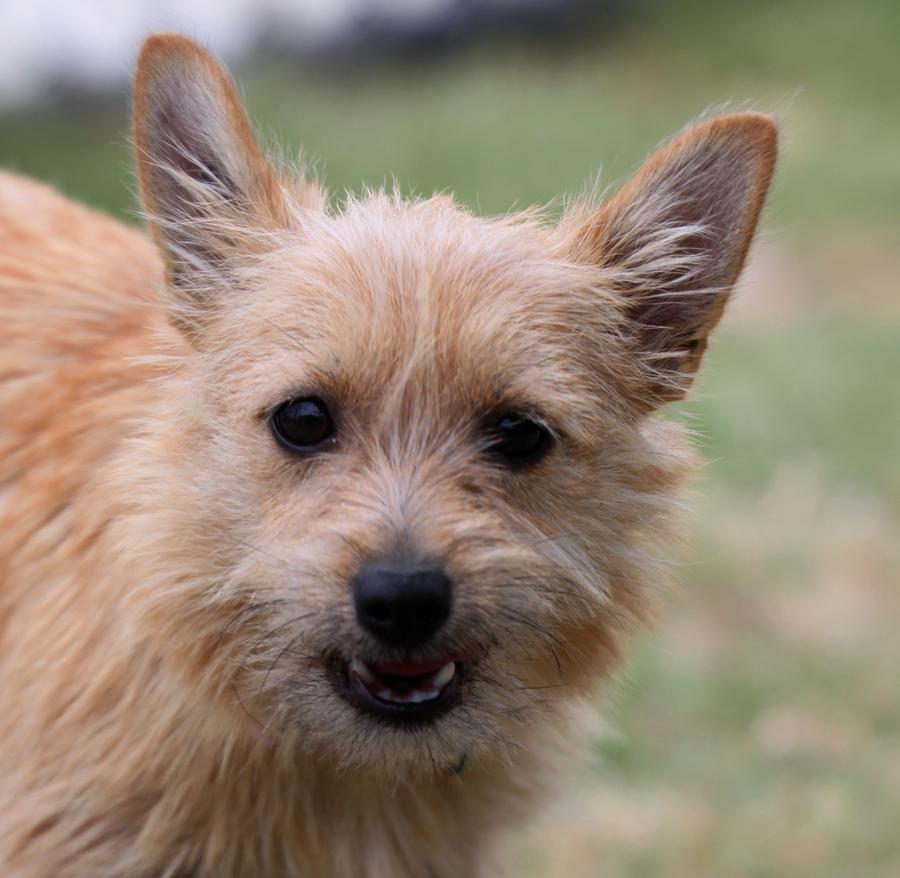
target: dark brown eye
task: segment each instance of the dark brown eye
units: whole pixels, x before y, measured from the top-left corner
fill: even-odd
[[[552,443],[552,435],[544,426],[521,414],[510,412],[500,417],[491,430],[492,438],[489,450],[506,464],[511,466],[527,464],[537,460],[544,455]]]
[[[333,438],[335,431],[334,424],[325,404],[315,397],[293,399],[283,404],[274,411],[270,418],[270,425],[274,436],[281,445],[291,451],[306,453],[315,449]]]

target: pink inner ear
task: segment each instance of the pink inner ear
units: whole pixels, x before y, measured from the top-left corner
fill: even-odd
[[[143,104],[144,118],[140,120],[140,148],[146,155],[149,193],[160,207],[196,213],[190,206],[192,192],[178,176],[184,176],[208,188],[213,197],[235,198],[241,195],[241,187],[228,168],[234,166],[227,156],[240,147],[235,133],[225,119],[228,113],[227,101],[218,91],[216,83],[203,76],[190,79],[195,71],[185,71],[185,81],[178,80],[171,72],[153,79],[148,85],[148,98]]]
[[[219,161],[211,155],[203,155],[200,144],[187,144],[182,137],[178,141],[170,140],[161,151],[166,157],[167,164],[200,183],[216,188],[222,195],[231,194],[238,195],[238,189],[231,177],[227,174]]]

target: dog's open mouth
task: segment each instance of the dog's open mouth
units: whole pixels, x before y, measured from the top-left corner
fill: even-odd
[[[375,715],[394,720],[404,720],[432,718],[450,707],[454,703],[463,669],[462,663],[447,659],[433,661],[369,663],[356,656],[346,665],[346,678],[349,696],[357,706]]]

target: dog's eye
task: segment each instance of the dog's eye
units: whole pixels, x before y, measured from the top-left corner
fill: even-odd
[[[276,409],[271,416],[270,423],[273,434],[280,444],[292,451],[307,452],[322,445],[334,436],[335,431],[334,424],[325,404],[319,398],[307,397],[288,401]]]
[[[500,417],[491,430],[492,438],[489,451],[510,465],[519,465],[533,462],[544,455],[552,443],[552,435],[544,426],[519,413],[511,412]]]

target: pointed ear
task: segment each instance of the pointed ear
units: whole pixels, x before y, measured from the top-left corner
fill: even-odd
[[[576,258],[608,269],[613,283],[622,296],[626,321],[625,332],[640,361],[640,405],[647,410],[685,395],[707,345],[709,334],[718,322],[743,265],[771,178],[776,157],[777,131],[769,116],[748,113],[718,117],[694,126],[665,145],[646,162],[632,180],[575,231],[572,247]]]
[[[159,34],[146,39],[139,56],[134,87],[134,138],[142,201],[152,231],[167,264],[169,281],[175,297],[175,322],[190,323],[189,313],[215,294],[227,274],[228,260],[236,250],[250,251],[263,236],[259,232],[288,225],[288,206],[284,189],[258,147],[235,88],[227,73],[205,50],[179,35]]]

